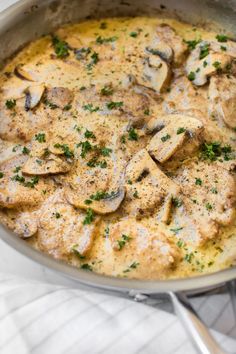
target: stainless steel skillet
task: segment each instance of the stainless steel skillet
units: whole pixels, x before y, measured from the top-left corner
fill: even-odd
[[[187,22],[202,26],[210,25],[223,28],[236,37],[236,29],[234,25],[236,17],[236,0],[224,0],[220,1],[206,0],[168,0],[164,1],[154,0],[63,0],[21,0],[0,14],[0,59],[2,63],[17,50],[26,43],[42,35],[50,32],[56,27],[64,23],[78,21],[90,17],[131,16],[149,14],[147,15],[173,16]],[[201,292],[205,289],[211,288],[236,278],[236,269],[232,268],[212,274],[193,278],[163,281],[149,281],[131,280],[108,277],[77,269],[49,257],[34,250],[23,241],[0,225],[0,237],[17,250],[28,257],[74,280],[78,286],[84,285],[121,296],[128,296],[141,301],[159,294],[168,293],[174,305],[176,312],[190,334],[200,352],[205,353],[223,353],[206,328],[200,321],[189,305],[186,296],[192,292]]]

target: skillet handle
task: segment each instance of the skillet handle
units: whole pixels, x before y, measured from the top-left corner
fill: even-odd
[[[169,294],[173,304],[175,312],[185,329],[189,335],[195,347],[199,353],[204,354],[226,354],[220,347],[211,334],[208,329],[203,323],[200,319],[195,311],[192,307],[187,298],[183,293],[177,293],[169,292]]]

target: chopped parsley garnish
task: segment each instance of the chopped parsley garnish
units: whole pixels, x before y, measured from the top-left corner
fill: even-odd
[[[107,163],[104,159],[103,161],[97,163],[97,165],[98,165],[102,168],[106,168],[107,167]]]
[[[24,187],[34,188],[35,185],[38,184],[39,180],[39,177],[37,176],[32,177],[31,180],[27,181],[25,181],[25,178],[21,175],[17,174],[11,178],[14,181],[16,181],[24,185]]]
[[[197,44],[198,44],[202,41],[199,39],[197,40],[184,40],[184,41],[187,45],[189,50],[194,50],[196,48]]]
[[[177,245],[180,249],[181,248],[184,246],[184,241],[182,240],[178,240]]]
[[[94,105],[90,103],[90,104],[85,105],[84,104],[83,109],[88,111],[92,113],[93,112],[97,112],[99,109],[98,105],[97,107],[92,106]]]
[[[4,173],[2,172],[0,172],[0,179],[4,177]]]
[[[6,100],[5,105],[7,108],[8,109],[13,109],[16,105],[16,100],[14,99],[8,99],[10,100]]]
[[[146,115],[150,115],[150,110],[148,108],[144,110],[144,114]]]
[[[226,35],[222,34],[220,34],[216,35],[216,37],[217,41],[223,43],[223,42],[227,42],[228,38]]]
[[[211,187],[211,191],[213,194],[217,194],[218,193],[217,189],[213,187],[212,189]]]
[[[92,200],[88,199],[87,199],[83,202],[87,205],[90,205],[92,202]]]
[[[197,185],[201,186],[202,184],[202,180],[199,178],[195,178],[195,185]]]
[[[188,74],[188,78],[190,81],[194,81],[196,77],[196,74],[192,71]]]
[[[96,43],[99,44],[110,43],[115,42],[118,38],[117,36],[113,36],[113,37],[106,38],[99,36],[96,38]]]
[[[169,230],[173,232],[176,234],[179,234],[177,233],[183,229],[183,227],[179,227],[177,228],[173,228]]]
[[[69,48],[68,43],[64,42],[66,41],[60,40],[57,36],[53,36],[52,41],[53,46],[54,48],[55,54],[56,54],[58,58],[67,58],[65,57],[69,56]]]
[[[61,216],[61,214],[57,212],[55,214],[56,219],[59,219]]]
[[[21,169],[21,166],[17,166],[13,171],[14,173],[18,173]]]
[[[75,129],[77,132],[81,132],[82,127],[81,127],[76,124],[73,129]]]
[[[47,106],[51,109],[53,110],[59,107],[55,104],[47,100],[44,101],[44,102],[46,106]]]
[[[96,52],[94,52],[91,56],[91,62],[87,65],[87,69],[90,70],[91,70],[94,65],[98,63],[99,59],[99,54]]]
[[[81,147],[81,152],[80,156],[83,158],[85,158],[86,154],[91,151],[93,147],[92,146],[89,141],[83,141],[85,142],[81,142],[76,146]]]
[[[16,181],[20,183],[24,183],[25,182],[25,178],[24,177],[17,174],[11,178],[13,181]]]
[[[70,104],[68,104],[63,107],[63,111],[69,111],[72,107],[72,105]]]
[[[84,137],[88,139],[91,138],[92,139],[96,139],[96,138],[93,132],[88,130],[87,128],[84,134]]]
[[[138,198],[138,194],[137,189],[133,194],[134,199],[135,198]]]
[[[99,191],[94,194],[90,196],[90,199],[95,201],[99,201],[104,199],[108,199],[113,197],[117,194],[114,191],[110,193],[103,191]]]
[[[121,238],[121,240],[117,240],[118,248],[120,250],[125,246],[127,242],[129,242],[132,238],[130,236],[123,234]]]
[[[132,33],[131,31],[129,35],[131,36],[129,37],[136,38],[138,36],[138,32],[137,32],[132,31]]]
[[[130,129],[128,133],[128,140],[135,141],[139,140],[138,139],[138,135],[134,128],[133,127],[131,128]]]
[[[74,156],[74,154],[72,150],[70,150],[69,146],[66,144],[60,144],[58,143],[54,145],[54,147],[62,150],[64,154],[65,157],[68,158],[73,158]]]
[[[112,153],[112,149],[106,147],[102,147],[100,151],[101,155],[105,157],[108,156],[109,158],[111,151]]]
[[[200,60],[206,57],[209,53],[209,47],[210,47],[208,43],[206,43],[200,47],[200,51],[199,58]]]
[[[172,202],[175,207],[181,207],[183,203],[181,199],[180,201],[180,199],[176,197],[172,197]]]
[[[122,135],[120,140],[122,144],[125,144],[126,143],[126,139],[125,135]]]
[[[34,188],[35,185],[38,184],[39,180],[39,177],[37,176],[33,176],[35,177],[32,177],[30,181],[25,182],[24,185],[26,187]]]
[[[100,91],[103,96],[108,96],[113,94],[113,89],[109,86],[105,86],[100,90],[102,91]]]
[[[205,68],[208,64],[206,60],[203,62],[203,67]]]
[[[223,156],[224,160],[228,161],[228,160],[232,159],[231,152],[232,154],[232,149],[230,145],[221,146],[221,144],[220,142],[216,142],[208,143],[207,142],[203,144],[201,148],[201,157],[205,160],[215,161],[221,156]]]
[[[101,168],[106,168],[107,166],[107,162],[105,160],[101,161],[98,161],[97,158],[92,158],[92,159],[88,161],[87,166],[92,167],[92,168],[95,167],[99,166]]]
[[[40,143],[42,143],[46,142],[45,135],[45,133],[39,133],[35,135],[35,139]]]
[[[222,51],[227,51],[227,47],[226,47],[222,45],[220,48]]]
[[[165,142],[171,138],[172,137],[168,134],[164,135],[166,136],[161,137],[161,141],[164,142]]]
[[[77,49],[75,52],[75,55],[77,60],[82,60],[87,58],[85,57],[89,56],[87,55],[91,53],[91,48],[87,47],[87,48],[82,47],[84,48]]]
[[[221,68],[221,63],[219,61],[215,61],[212,65],[218,70],[222,69]]]
[[[114,108],[119,108],[123,106],[123,102],[122,101],[118,102],[116,102],[111,101],[110,103],[109,101],[106,105],[109,110],[116,109]]]
[[[132,269],[136,269],[140,263],[135,261],[135,262],[132,263],[128,268],[123,271],[123,273],[131,272],[129,271]]]
[[[102,29],[106,29],[107,27],[107,23],[105,22],[101,22],[100,27],[98,28]]]
[[[86,215],[83,221],[83,222],[84,225],[88,225],[92,223],[93,222],[95,217],[94,212],[91,208],[88,208],[86,211]]]
[[[210,203],[206,203],[206,205],[205,205],[207,210],[209,211],[213,209],[212,205]]]
[[[28,148],[24,146],[22,149],[22,153],[26,155],[27,155],[31,152],[30,151]]]
[[[181,127],[177,129],[177,135],[184,133],[186,130],[185,128]]]
[[[192,257],[193,259],[194,255],[191,251],[191,253],[185,255],[184,260],[188,262],[189,263],[193,262],[192,261]]]
[[[78,246],[77,244],[73,246],[72,249],[71,249],[74,254],[80,259],[85,259],[86,257],[81,255],[79,251],[76,249]]]
[[[88,270],[89,271],[93,271],[93,270],[92,266],[86,263],[85,263],[81,265],[81,269]]]

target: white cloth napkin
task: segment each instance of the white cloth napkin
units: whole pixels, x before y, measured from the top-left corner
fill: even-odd
[[[26,354],[31,353],[38,354],[51,353],[49,354],[91,353],[96,354],[100,353],[109,354],[121,353],[170,354],[176,353],[181,354],[191,354],[195,352],[176,316],[158,309],[128,300],[111,296],[89,292],[21,279],[12,275],[0,274],[0,354]],[[236,341],[214,331],[216,338],[229,353],[236,353]]]
[[[167,303],[157,302],[154,308],[130,300],[78,289],[77,283],[63,278],[59,275],[29,260],[11,248],[0,240],[0,354],[7,354],[55,354],[87,353],[92,354],[115,354],[124,352],[128,354],[138,353],[143,354],[196,354],[184,330],[175,315],[171,314],[171,306]],[[213,332],[217,339],[229,353],[236,353],[236,327],[229,295],[225,294],[198,298],[193,301],[195,308],[205,320],[209,326],[217,330]],[[224,333],[229,335],[221,335],[219,331]]]

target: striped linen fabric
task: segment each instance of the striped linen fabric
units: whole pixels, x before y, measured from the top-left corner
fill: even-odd
[[[19,354],[37,353],[64,354],[77,353],[112,354],[124,352],[129,354],[133,353],[184,354],[191,354],[195,352],[176,316],[157,307],[151,307],[126,299],[70,288],[48,284],[1,273],[0,278],[0,354]],[[204,298],[195,306],[202,308],[222,304],[220,314],[221,318],[228,302],[227,295],[219,295],[210,303],[208,298]],[[213,330],[213,334],[228,353],[236,353],[236,340]],[[214,320],[219,321],[218,315]],[[222,319],[222,323],[228,322]]]

